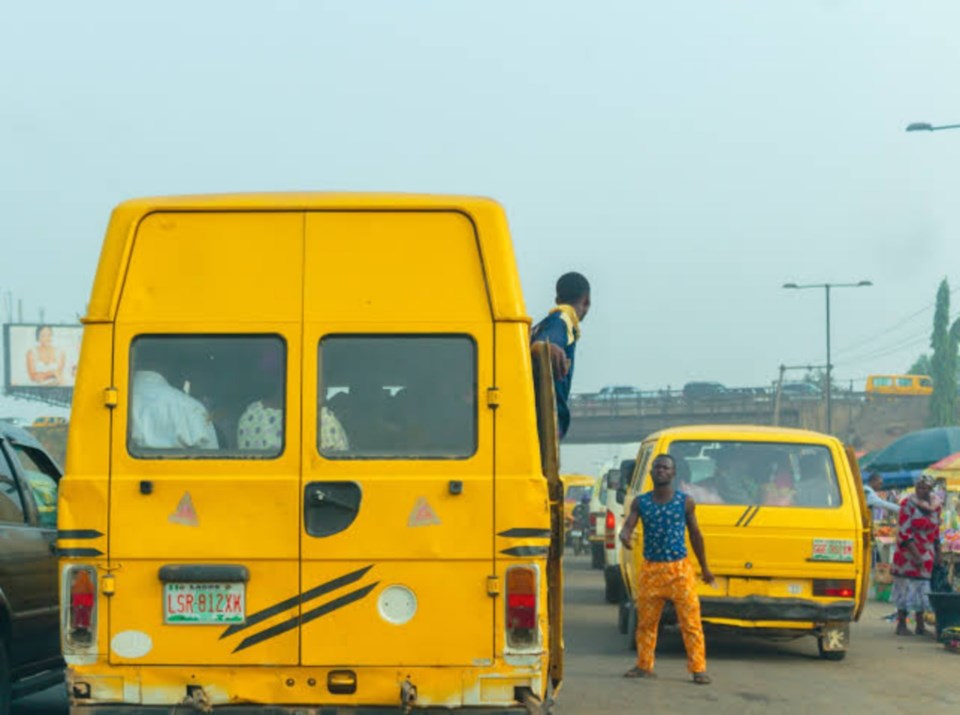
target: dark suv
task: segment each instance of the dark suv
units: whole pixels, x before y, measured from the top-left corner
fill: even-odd
[[[43,689],[63,680],[63,661],[60,654],[57,557],[56,553],[57,489],[62,472],[40,443],[27,432],[0,420],[0,715],[10,713],[11,699]]]
[[[717,400],[729,397],[731,393],[729,389],[720,383],[702,381],[704,382],[689,382],[684,385],[682,393],[684,398],[689,401],[712,400]]]

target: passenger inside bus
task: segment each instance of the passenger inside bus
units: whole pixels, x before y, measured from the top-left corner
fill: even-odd
[[[759,480],[758,475],[754,470],[754,464],[746,450],[738,447],[726,447],[718,452],[715,479],[716,490],[725,504],[754,504],[759,502]]]
[[[796,506],[822,507],[835,506],[839,505],[839,496],[836,480],[831,467],[828,453],[821,448],[815,451],[803,454],[799,457],[798,464],[799,477],[795,500]]]
[[[789,506],[793,505],[796,492],[794,475],[790,463],[789,457],[786,452],[780,451],[773,456],[770,466],[770,480],[764,485],[763,494],[763,504],[771,506]]]
[[[476,388],[474,344],[463,336],[328,336],[321,342],[320,389],[324,406],[336,413],[349,439],[349,446],[338,454],[327,454],[330,450],[321,444],[321,452],[330,457],[354,458],[410,459],[453,458],[470,456],[476,449]],[[321,430],[326,419],[321,415]]]
[[[162,372],[170,368],[163,355],[152,344],[146,343],[138,347],[135,358],[130,409],[130,444],[135,448],[155,450],[174,449],[218,449],[219,441],[206,407],[198,400],[172,386]]]

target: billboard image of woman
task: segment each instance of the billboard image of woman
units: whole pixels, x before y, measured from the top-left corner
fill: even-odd
[[[10,324],[5,327],[7,343],[6,347],[8,387],[73,387],[75,380],[75,372],[82,326],[42,324],[38,325]]]
[[[36,344],[28,349],[26,355],[27,372],[31,381],[36,384],[47,386],[59,386],[63,384],[66,355],[64,351],[53,344],[53,328],[48,325],[42,325],[37,327],[35,332]]]

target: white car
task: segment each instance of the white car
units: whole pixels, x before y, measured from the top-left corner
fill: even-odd
[[[591,496],[589,520],[590,524],[589,540],[591,544],[591,568],[596,569],[604,569],[606,561],[605,551],[606,531],[605,526],[609,500],[608,494],[615,491],[619,482],[619,466],[610,461],[601,468],[601,474]]]
[[[622,502],[622,496],[618,499],[618,492],[622,492],[621,485],[625,486],[631,475],[635,464],[635,459],[621,460],[618,468],[609,476],[604,523],[604,564],[605,600],[609,603],[621,603],[626,595],[620,564],[620,551],[622,547],[618,535],[623,522],[625,508]]]

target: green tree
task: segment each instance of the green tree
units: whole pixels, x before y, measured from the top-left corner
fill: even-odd
[[[950,324],[949,311],[950,293],[947,280],[943,279],[938,289],[931,341],[933,352],[930,362],[930,375],[933,379],[934,387],[930,403],[930,411],[929,422],[930,426],[948,426],[956,423],[957,381],[958,340],[960,340],[960,320]]]
[[[930,375],[932,370],[932,365],[931,356],[925,352],[917,358],[907,370],[907,374],[916,375]]]

